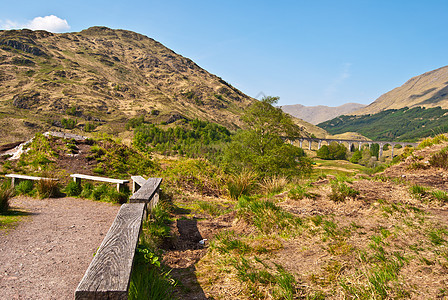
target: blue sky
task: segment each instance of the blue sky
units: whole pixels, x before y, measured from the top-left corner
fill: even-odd
[[[280,105],[292,104],[337,106],[348,102],[371,103],[382,94],[401,85],[413,76],[447,65],[448,32],[447,27],[448,1],[424,0],[416,1],[386,0],[268,1],[194,1],[150,1],[89,1],[81,0],[35,1],[2,1],[0,12],[0,29],[27,27],[37,28],[49,22],[53,31],[80,31],[89,27],[98,25],[135,31],[151,37],[180,54],[191,59],[208,71],[221,77],[250,96],[255,97],[261,93],[280,97]]]

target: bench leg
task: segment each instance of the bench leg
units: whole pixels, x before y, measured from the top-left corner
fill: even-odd
[[[149,209],[152,210],[157,204],[159,200],[159,190],[161,189],[157,189],[156,192],[155,192],[153,197],[148,204],[149,204]]]
[[[120,192],[122,184],[120,183],[118,183],[117,186],[117,191]]]
[[[74,177],[73,179],[75,180],[73,181],[79,185],[81,185],[81,178]]]
[[[16,178],[12,177],[11,180],[11,187],[14,188],[15,188],[15,184],[17,183],[16,180]]]

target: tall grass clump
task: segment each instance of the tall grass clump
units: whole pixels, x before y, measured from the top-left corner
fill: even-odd
[[[162,262],[162,251],[157,250],[163,243],[165,239],[171,238],[170,222],[170,211],[172,207],[170,196],[165,193],[161,193],[158,205],[152,210],[148,220],[143,223],[142,232],[136,254],[135,262],[131,276],[129,292],[129,299],[174,299],[173,292],[177,283],[171,276],[170,271]]]
[[[42,179],[37,182],[36,187],[38,194],[39,198],[50,198],[57,197],[60,195],[60,191],[59,184],[56,180],[52,180]]]
[[[277,176],[275,175],[271,177],[264,178],[260,184],[259,182],[261,189],[265,194],[269,194],[278,193],[282,192],[285,187],[288,183],[288,179],[284,176]]]
[[[259,229],[262,233],[283,232],[288,229],[292,229],[296,228],[302,224],[302,220],[279,207],[267,200],[259,199],[255,199],[245,196],[241,196],[238,201],[237,208],[237,215],[248,223],[253,225]]]
[[[14,189],[12,189],[10,185],[4,183],[0,188],[0,214],[6,213],[9,209],[9,201],[14,195]]]
[[[171,277],[170,272],[166,267],[161,264],[162,259],[160,255],[146,246],[144,245],[139,245],[136,252],[135,262],[134,264],[129,288],[128,299],[132,300],[143,299],[156,299],[165,300],[174,299],[173,292],[174,288],[178,283]]]
[[[119,192],[113,187],[111,187],[105,184],[102,184],[97,186],[90,190],[86,190],[86,195],[90,193],[90,198],[91,198],[96,201],[100,201],[111,202],[115,203],[122,204],[127,202],[129,197],[129,189],[125,189],[125,190]],[[81,192],[81,196],[83,194],[84,190]]]
[[[331,192],[329,196],[330,199],[335,202],[342,202],[346,200],[348,198],[353,198],[359,195],[359,191],[358,191],[353,188],[349,186],[341,179],[334,179],[330,181],[331,188]]]
[[[418,145],[418,149],[420,149],[431,146],[433,145],[442,143],[444,141],[448,141],[448,137],[444,134],[439,134],[432,138],[428,138],[424,140]]]
[[[288,193],[288,197],[291,199],[296,200],[300,200],[304,198],[309,198],[313,199],[317,197],[318,195],[314,193],[308,192],[308,190],[311,186],[311,184],[308,184],[304,185],[298,185],[291,189]]]
[[[32,193],[34,186],[33,182],[29,180],[22,180],[16,185],[15,186],[15,190],[18,195],[29,195]]]
[[[74,181],[70,181],[65,188],[64,191],[67,195],[68,196],[78,196],[82,193],[82,189],[83,190],[81,185]]]
[[[410,194],[415,197],[415,198],[420,199],[427,194],[427,188],[424,187],[419,185],[412,185],[409,189]]]
[[[434,167],[437,167],[445,169],[445,170],[448,169],[448,147],[445,147],[438,152],[433,154],[429,160],[430,165]]]
[[[246,195],[250,195],[256,189],[257,175],[255,172],[245,169],[243,169],[240,173],[230,176],[230,177],[227,183],[227,187],[231,198],[237,200],[241,196]]]

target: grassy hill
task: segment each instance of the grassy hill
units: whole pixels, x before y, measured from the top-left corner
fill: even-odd
[[[416,141],[422,138],[435,135],[436,134],[448,132],[448,109],[443,109],[439,107],[426,109],[421,107],[409,108],[405,107],[400,109],[392,109],[383,111],[379,113],[357,116],[342,116],[322,123],[318,125],[332,134],[338,134],[355,131],[373,140],[404,141]]]
[[[150,123],[169,125],[187,119],[198,119],[210,121],[234,129],[244,126],[240,116],[248,105],[256,100],[247,96],[219,77],[209,73],[189,59],[177,54],[151,38],[127,30],[116,30],[103,27],[93,27],[80,32],[55,34],[44,31],[18,30],[0,31],[0,144],[28,139],[37,132],[53,130],[71,129],[75,131],[101,131],[129,139],[125,126],[129,119],[139,117]],[[315,133],[324,131],[303,121],[304,132],[308,126]]]
[[[401,86],[394,89],[384,94],[369,105],[353,113],[357,115],[375,114],[385,110],[394,109],[400,109],[406,107],[412,108],[418,106],[428,108],[441,107],[448,110],[448,66],[446,66],[435,70],[430,71],[418,76],[413,77]]]

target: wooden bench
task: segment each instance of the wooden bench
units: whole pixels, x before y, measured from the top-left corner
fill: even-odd
[[[138,242],[143,220],[146,218],[146,213],[148,204],[156,202],[152,199],[158,192],[162,178],[151,178],[143,182],[144,178],[138,178],[133,181],[140,186],[133,196],[135,201],[131,203],[127,203],[122,205],[113,223],[76,290],[75,295],[75,300],[106,299],[128,299],[128,292],[135,253]],[[142,197],[150,197],[145,199]]]
[[[140,176],[136,176],[132,176],[133,182],[133,191],[135,191],[128,201],[131,203],[147,203],[150,210],[157,205],[159,198],[159,188],[163,178],[149,178],[148,180],[144,180],[144,178]],[[137,179],[136,177],[141,177]]]
[[[96,181],[100,181],[104,182],[115,183],[117,184],[117,190],[120,191],[122,186],[126,183],[130,182],[128,180],[114,179],[105,177],[93,176],[81,174],[72,174],[69,176],[73,177],[75,182],[80,185],[81,183],[81,179],[91,180]]]
[[[11,178],[11,187],[14,187],[16,183],[17,184],[19,180],[30,180],[34,181],[39,180],[59,180],[56,178],[49,178],[41,177],[31,176],[16,174],[6,174],[5,177]]]

